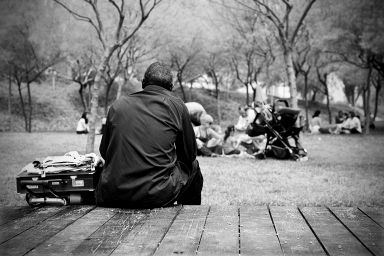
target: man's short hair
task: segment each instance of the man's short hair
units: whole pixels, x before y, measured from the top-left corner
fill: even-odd
[[[173,85],[173,76],[170,67],[165,64],[159,62],[155,62],[150,65],[147,69],[144,75],[144,77],[142,83],[142,88],[144,88],[149,85],[156,85],[164,88],[170,91],[172,91]]]

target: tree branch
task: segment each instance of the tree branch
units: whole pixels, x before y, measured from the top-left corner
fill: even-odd
[[[292,35],[290,44],[292,45],[304,20],[310,9],[316,0],[311,0],[308,4],[301,17],[300,18],[300,19],[296,26],[294,33]]]
[[[90,18],[79,14],[75,12],[70,9],[65,5],[58,0],[52,0],[61,6],[71,14],[75,19],[88,22],[89,23],[90,23],[95,30],[99,38],[99,39],[103,46],[103,48],[106,48],[107,45],[101,31],[103,31],[98,27],[97,27],[95,23]],[[85,0],[84,1],[92,5],[93,6],[89,1]]]

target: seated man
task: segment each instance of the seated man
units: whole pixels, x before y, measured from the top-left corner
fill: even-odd
[[[97,205],[109,207],[152,208],[168,206],[175,203],[197,205],[201,204],[201,194],[203,183],[203,179],[196,156],[197,147],[196,140],[187,108],[181,99],[172,92],[173,84],[173,77],[169,67],[158,62],[150,65],[146,71],[142,82],[143,90],[121,98],[113,103],[108,112],[105,128],[100,146],[100,153],[105,162],[95,194]]]

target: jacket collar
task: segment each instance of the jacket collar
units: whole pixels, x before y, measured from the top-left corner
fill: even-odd
[[[145,87],[144,90],[145,91],[166,91],[170,92],[170,91],[160,86],[154,85],[149,85]]]

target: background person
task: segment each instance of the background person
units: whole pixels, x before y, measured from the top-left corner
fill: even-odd
[[[310,126],[310,130],[312,134],[320,134],[318,133],[326,134],[330,134],[331,132],[329,128],[327,129],[322,127],[321,112],[320,110],[316,110],[312,117],[311,123]]]
[[[185,104],[188,109],[191,121],[194,126],[200,126],[201,124],[201,122],[200,117],[207,113],[206,112],[204,108],[200,103],[194,102],[187,102]]]
[[[344,120],[341,124],[337,124],[336,129],[332,131],[331,129],[331,133],[336,134],[345,133],[349,133],[350,124],[351,118],[350,118],[348,113],[344,113]]]
[[[349,116],[342,124],[338,124],[334,132],[332,133],[337,134],[358,134],[362,133],[362,129],[360,119],[354,115],[356,114],[352,111],[349,112]],[[347,113],[346,118],[348,115]]]
[[[358,134],[362,133],[361,123],[359,118],[357,117],[353,111],[350,111],[350,116],[351,120],[349,126],[349,130],[351,134]]]
[[[336,124],[340,124],[344,122],[345,118],[343,111],[339,110],[341,111],[338,111],[338,114],[335,118],[335,122]]]
[[[227,155],[237,155],[241,153],[241,151],[237,149],[239,145],[240,141],[236,139],[235,135],[234,137],[235,132],[235,128],[234,125],[229,125],[231,126],[228,126],[225,132],[225,135],[223,139],[223,146],[224,154]]]
[[[239,117],[237,124],[234,126],[235,128],[236,133],[235,134],[241,142],[240,141],[240,146],[244,147],[248,154],[253,154],[261,150],[257,147],[256,142],[253,138],[247,135],[246,132],[247,129],[249,124],[253,122],[256,117],[256,113],[254,109],[247,106],[240,105],[238,109]]]
[[[194,132],[187,108],[183,102],[176,94],[172,93],[173,85],[173,76],[169,67],[158,62],[150,65],[146,71],[142,84],[143,90],[121,98],[113,103],[108,112],[105,129],[100,146],[100,153],[106,162],[95,192],[97,205],[108,207],[146,208],[155,208],[168,206],[177,201],[178,204],[201,205],[201,193],[203,185],[203,179],[196,156],[197,147]]]
[[[76,130],[77,135],[78,134],[88,134],[89,130],[88,120],[87,116],[87,112],[83,112],[83,113],[79,121],[78,122]]]
[[[201,118],[201,125],[194,128],[198,148],[197,151],[197,155],[202,156],[211,156],[216,157],[214,156],[222,155],[223,149],[221,145],[223,136],[219,134],[213,129],[212,130],[213,119],[210,115],[204,114]]]

